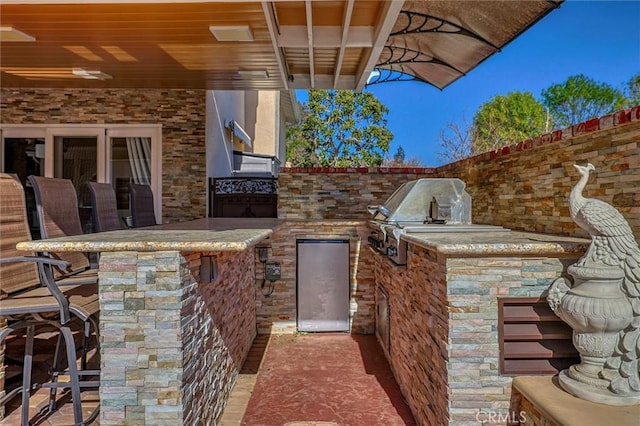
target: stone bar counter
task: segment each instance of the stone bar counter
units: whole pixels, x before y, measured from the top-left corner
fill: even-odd
[[[214,424],[218,420],[256,334],[256,313],[254,289],[255,265],[254,246],[269,237],[280,224],[276,219],[201,219],[193,221],[145,228],[98,233],[18,243],[21,250],[52,252],[74,251],[99,253],[100,337],[101,369],[100,400],[101,407],[100,420],[101,425]]]
[[[405,234],[401,238],[408,242],[407,266],[397,266],[386,256],[377,254],[375,264],[376,285],[388,295],[389,343],[388,357],[398,383],[419,424],[442,424],[457,425],[480,424],[498,416],[504,421],[510,415],[512,375],[501,372],[499,330],[499,298],[543,298],[552,282],[566,271],[566,267],[581,256],[589,244],[587,239],[511,231],[506,232],[425,233]]]

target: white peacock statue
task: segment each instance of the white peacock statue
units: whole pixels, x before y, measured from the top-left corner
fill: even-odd
[[[551,307],[563,320],[571,325],[574,331],[574,343],[580,352],[583,363],[561,373],[561,382],[571,381],[580,382],[579,386],[599,388],[605,386],[606,390],[598,390],[592,394],[588,389],[585,396],[580,389],[574,394],[596,401],[603,391],[612,396],[609,401],[612,405],[624,405],[640,400],[640,249],[629,224],[618,210],[603,201],[584,197],[583,191],[588,181],[590,171],[595,171],[595,167],[590,163],[585,166],[574,165],[581,177],[569,195],[570,214],[574,221],[591,236],[592,241],[586,253],[573,265],[569,267],[569,273],[575,277],[573,286],[564,278],[557,279],[550,289],[547,299]],[[602,356],[602,364],[595,371],[592,360]],[[610,341],[611,351],[601,351],[606,340]],[[614,284],[612,290],[604,289],[607,280]],[[569,384],[569,388],[575,390],[574,385]],[[613,327],[614,322],[618,324],[618,328]]]
[[[580,227],[589,233],[592,239],[592,243],[587,253],[578,261],[577,265],[584,265],[590,263],[602,263],[612,266],[622,266],[628,277],[625,281],[628,294],[633,297],[640,297],[640,249],[629,224],[618,210],[605,202],[597,199],[585,198],[582,194],[589,178],[589,171],[595,171],[595,167],[589,162],[586,166],[574,165],[581,175],[580,180],[572,190],[569,197],[569,202],[571,217]]]

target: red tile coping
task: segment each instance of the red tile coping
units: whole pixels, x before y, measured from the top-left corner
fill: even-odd
[[[285,173],[355,173],[373,173],[388,174],[397,173],[408,174],[412,173],[417,174],[435,174],[437,168],[433,167],[361,167],[357,168],[345,167],[284,167],[279,170]]]
[[[586,121],[569,127],[564,129],[558,129],[546,134],[541,135],[537,137],[525,140],[519,143],[498,148],[495,150],[486,152],[438,167],[438,169],[442,168],[446,168],[454,164],[458,165],[468,163],[473,163],[491,160],[506,155],[517,152],[528,150],[533,148],[576,136],[601,130],[609,129],[613,127],[631,122],[640,120],[640,104],[631,108],[619,111],[597,118],[593,118]]]

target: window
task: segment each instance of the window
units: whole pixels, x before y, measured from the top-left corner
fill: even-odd
[[[85,225],[85,231],[90,231],[91,218],[90,197],[86,185],[87,181],[111,183],[119,195],[119,207],[124,218],[128,215],[128,181],[150,185],[154,194],[156,220],[161,223],[162,208],[161,177],[161,125],[0,125],[1,138],[0,163],[3,172],[17,173],[26,188],[28,209],[31,213],[30,220],[35,219],[35,204],[30,202],[30,193],[26,183],[26,177],[32,174],[69,179],[73,182],[78,196],[81,217]],[[34,239],[38,235],[34,231]]]
[[[160,144],[161,130],[159,126],[152,127],[109,128],[106,133],[107,137],[108,165],[108,181],[114,185],[118,202],[119,216],[124,217],[130,216],[128,186],[129,182],[140,184],[150,185],[154,194],[156,218],[157,223],[161,223],[161,193],[162,187],[161,176],[161,148]]]

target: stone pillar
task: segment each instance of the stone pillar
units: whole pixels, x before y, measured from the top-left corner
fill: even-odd
[[[100,421],[101,425],[130,424],[153,424],[170,421],[181,425],[183,416],[181,392],[183,360],[180,319],[183,279],[189,280],[187,273],[183,278],[182,267],[183,260],[178,252],[143,253],[129,252],[103,253],[100,258],[99,286],[101,309],[100,317],[101,375],[100,398],[101,406]]]
[[[100,257],[99,285],[101,309],[100,325],[101,363],[100,401],[101,405],[100,425],[216,424],[256,335],[256,315],[254,295],[255,263],[253,249],[239,252],[203,253],[165,252],[127,252],[103,253]],[[209,282],[200,282],[200,266],[202,256],[212,256],[217,264],[218,275]]]

